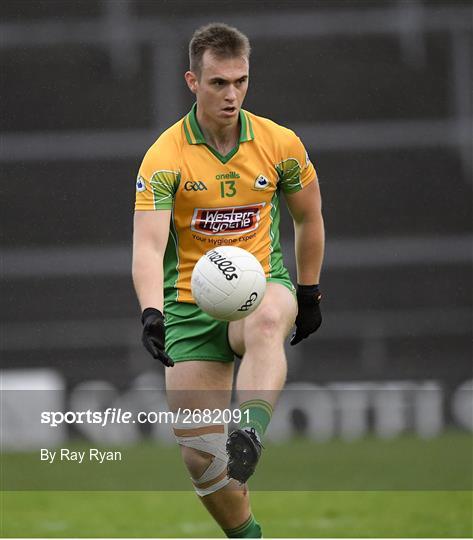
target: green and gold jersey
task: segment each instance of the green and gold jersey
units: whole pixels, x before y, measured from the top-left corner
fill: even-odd
[[[165,299],[194,303],[189,286],[194,265],[203,254],[216,246],[234,245],[250,251],[261,263],[268,279],[288,274],[283,264],[279,238],[279,214],[280,192],[291,193],[297,192],[316,178],[315,170],[300,140],[294,132],[269,120],[241,110],[240,115],[241,130],[238,145],[225,157],[206,144],[196,118],[196,105],[190,113],[163,133],[146,153],[139,172],[136,185],[136,211],[172,209],[170,235],[164,259]]]

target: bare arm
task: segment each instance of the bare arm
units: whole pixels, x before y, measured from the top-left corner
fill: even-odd
[[[136,211],[134,218],[133,251],[132,276],[137,296],[142,310],[151,307],[158,309],[163,313],[163,259],[168,239],[171,210],[159,210],[157,211]]]
[[[320,283],[320,276],[323,259],[325,238],[324,225],[321,208],[321,196],[318,181],[316,179],[303,189],[295,193],[285,194],[289,210],[294,221],[295,235],[295,249],[297,268],[297,282],[301,285],[312,285]]]

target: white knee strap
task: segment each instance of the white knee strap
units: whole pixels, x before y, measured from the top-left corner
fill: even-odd
[[[214,456],[211,462],[205,471],[198,479],[192,478],[196,492],[201,497],[217,491],[227,485],[231,481],[226,475],[228,458],[225,447],[227,438],[227,425],[215,425],[213,424],[201,425],[192,424],[192,425],[173,427],[178,444],[201,451],[205,452]]]

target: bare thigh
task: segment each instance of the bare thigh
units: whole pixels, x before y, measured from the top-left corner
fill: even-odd
[[[275,338],[279,337],[282,341],[286,338],[294,324],[297,313],[297,303],[294,296],[288,288],[278,283],[268,282],[265,295],[261,303],[255,311],[247,317],[241,320],[230,323],[228,333],[230,346],[234,352],[241,356],[245,353],[246,347],[246,342],[249,334],[259,328],[261,323],[267,321],[272,321],[276,333]]]
[[[217,408],[227,408],[230,404],[234,368],[233,363],[227,363],[212,361],[187,361],[177,363],[171,368],[166,368],[166,389],[169,406],[173,410],[179,407],[192,409]]]
[[[176,411],[180,408],[201,411],[208,408],[212,411],[216,409],[226,409],[230,407],[233,376],[233,363],[227,363],[211,361],[188,361],[177,363],[171,368],[166,368],[166,393],[170,411]],[[208,467],[212,458],[211,454],[185,446],[180,445],[181,454],[192,477],[199,478]]]

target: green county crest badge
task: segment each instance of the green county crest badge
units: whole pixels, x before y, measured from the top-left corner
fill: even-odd
[[[146,190],[146,186],[145,179],[140,175],[138,175],[136,182],[136,191],[138,192],[142,192]]]
[[[264,176],[263,175],[259,175],[256,179],[254,185],[254,189],[259,190],[263,190],[267,189],[270,185],[270,181]]]

